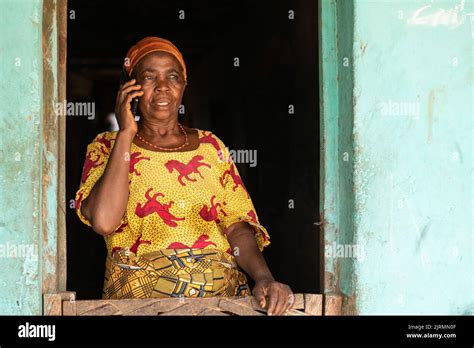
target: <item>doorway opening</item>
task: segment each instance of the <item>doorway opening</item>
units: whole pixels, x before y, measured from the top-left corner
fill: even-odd
[[[181,120],[184,125],[214,132],[231,149],[256,150],[256,163],[237,163],[238,169],[253,201],[261,223],[268,229],[272,244],[264,250],[263,254],[276,280],[289,285],[295,293],[321,293],[320,231],[315,222],[319,221],[319,172],[320,160],[318,46],[318,28],[317,1],[294,0],[264,1],[243,0],[238,3],[229,0],[192,2],[183,0],[147,0],[112,3],[106,0],[88,1],[68,0],[67,102],[92,102],[96,117],[68,117],[66,135],[66,198],[72,201],[79,186],[86,148],[98,133],[113,129],[112,117],[122,63],[128,48],[145,36],[159,36],[170,40],[181,50],[187,66],[189,84],[183,98],[185,113]],[[103,238],[81,222],[72,208],[67,210],[67,290],[75,291],[78,299],[99,299],[102,295],[106,250]]]

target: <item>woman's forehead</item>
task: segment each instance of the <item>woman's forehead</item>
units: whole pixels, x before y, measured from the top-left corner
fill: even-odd
[[[180,64],[176,58],[171,54],[167,52],[162,51],[153,52],[149,53],[142,58],[138,63],[135,69],[136,72],[139,72],[143,70],[149,69],[154,70],[161,69],[174,68],[179,71],[183,70]]]

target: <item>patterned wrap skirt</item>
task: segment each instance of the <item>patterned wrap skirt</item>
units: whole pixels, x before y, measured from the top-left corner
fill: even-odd
[[[138,256],[126,250],[117,251],[107,258],[103,295],[103,299],[133,299],[175,297],[250,296],[251,292],[245,275],[239,269],[234,257],[225,252],[218,249],[164,249],[147,254]]]

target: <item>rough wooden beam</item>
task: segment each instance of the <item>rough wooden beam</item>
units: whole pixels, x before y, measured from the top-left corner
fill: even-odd
[[[41,219],[43,233],[42,238],[42,289],[43,293],[54,293],[66,290],[66,226],[65,217],[66,213],[65,190],[65,118],[56,114],[55,109],[56,103],[64,101],[66,96],[66,44],[67,0],[43,0],[42,32],[42,50],[43,60],[42,75],[43,79],[42,114],[42,170],[41,174],[42,184],[42,208],[43,212]]]
[[[318,315],[318,316],[322,315],[323,296],[319,294],[304,294],[304,312],[311,315]]]
[[[65,154],[66,148],[66,117],[60,117],[57,121],[58,127],[57,131],[58,159],[58,199],[57,234],[58,256],[57,254],[58,263],[57,267],[58,273],[58,282],[56,291],[65,291],[67,279],[67,250],[66,227],[66,210],[68,206],[66,199],[65,179],[66,171],[66,158]],[[57,9],[56,13],[57,23],[58,58],[57,75],[57,90],[58,100],[62,101],[66,100],[66,85],[67,31],[67,0],[57,0]]]
[[[240,316],[263,316],[264,314],[255,310],[250,306],[246,304],[239,303],[235,303],[234,301],[223,298],[219,303],[219,308],[223,310],[227,311]]]
[[[59,294],[45,295],[45,312],[51,315],[76,315],[80,316],[95,315],[101,316],[120,315],[147,315],[151,316],[160,315],[170,316],[187,315],[228,315],[251,316],[264,316],[268,308],[260,308],[254,296],[240,297],[220,297],[198,298],[166,298],[144,299],[104,300],[82,300],[76,301],[74,292],[64,292]],[[295,302],[292,309],[286,314],[291,316],[322,315],[322,295],[314,294],[295,294]],[[58,304],[62,300],[62,313]]]
[[[62,302],[63,300],[60,294],[44,294],[43,298],[44,302],[44,315],[47,316],[60,316],[63,314],[62,311]]]
[[[342,295],[338,294],[326,294],[325,297],[324,315],[326,316],[341,315],[342,311]]]
[[[75,316],[77,315],[76,308],[76,299],[75,292],[64,292],[59,294],[61,295],[63,300],[62,305],[62,311],[64,316]]]

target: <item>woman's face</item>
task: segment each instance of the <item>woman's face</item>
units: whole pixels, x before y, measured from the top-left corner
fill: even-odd
[[[148,120],[164,120],[178,116],[178,109],[181,104],[182,97],[185,89],[185,82],[181,66],[174,56],[166,52],[152,52],[142,58],[134,70],[134,75],[138,84],[142,85],[143,94],[139,99],[139,107],[140,115]]]

